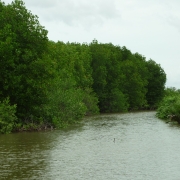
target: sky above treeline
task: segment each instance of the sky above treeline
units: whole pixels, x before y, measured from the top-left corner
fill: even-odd
[[[45,26],[45,29],[48,30],[48,36],[50,40],[56,41],[86,43],[90,43],[94,39],[98,40],[99,43],[111,43],[115,45],[124,46],[133,53],[137,52],[146,57],[146,60],[152,59],[163,68],[167,75],[167,80],[166,87],[174,87],[180,89],[180,13],[179,9],[180,5],[180,0],[133,0],[53,0],[24,0],[26,8],[39,17],[39,21],[41,25]],[[13,0],[2,0],[6,4],[11,3]]]

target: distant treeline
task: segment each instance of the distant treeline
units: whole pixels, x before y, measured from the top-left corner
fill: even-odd
[[[145,57],[137,53],[134,54],[125,47],[116,46],[110,43],[99,43],[95,39],[89,44],[55,42],[48,40],[47,31],[44,27],[40,25],[37,17],[27,10],[24,4],[21,0],[14,0],[11,4],[7,5],[0,1],[0,132],[7,133],[16,130],[28,130],[52,128],[58,128],[75,122],[81,119],[86,115],[95,114],[101,112],[122,112],[131,110],[152,109],[156,108],[163,96],[166,79],[166,75],[161,66],[151,59],[147,61]]]

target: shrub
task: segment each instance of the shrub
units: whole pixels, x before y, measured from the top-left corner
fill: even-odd
[[[99,108],[97,104],[98,104],[98,99],[96,95],[93,91],[92,89],[88,88],[86,88],[83,92],[83,103],[85,104],[86,108],[86,115],[91,115],[98,114],[99,112]]]
[[[167,95],[169,96],[165,96],[161,102],[157,110],[157,115],[156,113],[157,117],[158,117],[162,119],[168,119],[170,117],[174,117],[172,118],[178,121],[180,121],[180,95]]]
[[[17,118],[15,114],[16,112],[16,105],[10,105],[9,102],[9,98],[6,98],[4,101],[0,102],[0,133],[10,133],[12,131],[15,121]]]
[[[56,128],[60,128],[69,124],[76,122],[84,117],[85,113],[86,115],[87,108],[83,102],[84,95],[82,90],[74,87],[72,82],[71,79],[67,79],[63,81],[59,79],[55,81],[53,87],[49,90],[48,95],[48,100],[46,104],[45,104],[43,108],[45,116],[44,119],[50,123]]]

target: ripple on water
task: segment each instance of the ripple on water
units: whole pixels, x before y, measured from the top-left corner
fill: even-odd
[[[179,127],[167,124],[155,117],[155,112],[140,112],[138,113],[114,114],[107,114],[85,118],[81,125],[75,127],[71,127],[69,130],[63,131],[42,132],[38,133],[20,133],[0,136],[0,165],[1,179],[39,179],[52,180],[56,179],[69,180],[79,180],[90,179],[101,180],[118,179],[125,180],[129,179],[138,180],[176,180],[180,179],[180,131]]]

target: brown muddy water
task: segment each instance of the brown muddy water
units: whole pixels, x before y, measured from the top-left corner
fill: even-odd
[[[180,127],[172,124],[168,124],[163,121],[156,118],[154,112],[139,112],[137,113],[115,114],[100,115],[86,118],[80,124],[65,130],[59,130],[44,132],[21,133],[5,135],[0,135],[0,180],[17,180],[180,180]]]

